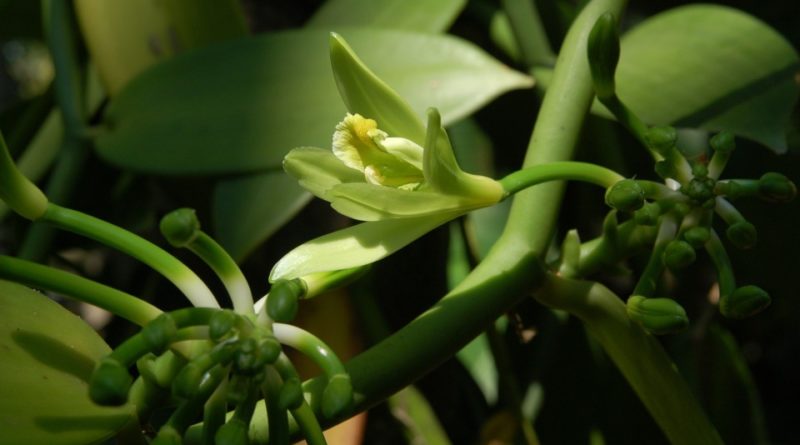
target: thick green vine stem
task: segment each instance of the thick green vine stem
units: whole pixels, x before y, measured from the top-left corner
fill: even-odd
[[[26,218],[31,220],[35,220],[41,217],[44,213],[48,204],[48,199],[38,187],[30,181],[20,172],[12,159],[2,133],[0,133],[0,197],[13,211]]]

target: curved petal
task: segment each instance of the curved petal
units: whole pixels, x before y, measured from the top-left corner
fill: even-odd
[[[364,174],[343,164],[331,151],[313,147],[299,147],[290,151],[284,159],[283,166],[286,172],[297,179],[300,185],[318,197],[327,200],[326,193],[335,186],[343,183],[358,182],[364,182]]]
[[[380,260],[412,242],[434,228],[460,215],[460,211],[449,213],[440,213],[423,217],[395,219],[363,223],[315,239],[301,245],[291,251],[276,263],[270,274],[270,283],[280,279],[292,279],[319,272],[332,271],[361,266]]]
[[[342,214],[361,221],[374,221],[391,218],[405,218],[421,216],[437,213],[445,213],[457,210],[464,211],[477,207],[472,201],[456,196],[418,190],[413,191],[362,183],[337,184],[328,193],[328,199],[335,210]]]

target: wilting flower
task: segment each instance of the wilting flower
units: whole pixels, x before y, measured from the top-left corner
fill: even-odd
[[[495,204],[506,196],[505,189],[494,179],[463,172],[458,165],[438,112],[434,109],[429,110],[427,128],[423,129],[422,123],[401,98],[362,64],[340,37],[334,35],[331,40],[331,59],[340,93],[350,112],[336,127],[331,150],[311,147],[294,148],[285,158],[283,167],[314,195],[331,203],[332,207],[346,216],[366,222],[310,241],[291,251],[274,266],[270,281],[302,277],[309,274],[356,267],[376,261],[396,251],[434,228],[471,210]],[[384,125],[389,131],[378,128]]]

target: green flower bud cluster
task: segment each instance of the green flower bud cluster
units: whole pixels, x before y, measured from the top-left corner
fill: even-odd
[[[639,279],[633,294],[628,300],[628,315],[635,321],[654,334],[673,333],[688,326],[688,317],[677,301],[655,297],[664,270],[675,272],[683,270],[695,262],[700,248],[708,252],[718,272],[720,284],[720,311],[723,316],[736,319],[751,316],[769,305],[770,297],[766,292],[755,286],[736,287],[731,265],[724,248],[712,225],[716,217],[726,225],[724,232],[729,243],[740,250],[754,247],[758,237],[756,227],[746,220],[729,200],[745,197],[757,197],[768,202],[789,202],[796,194],[796,185],[785,176],[774,172],[767,173],[757,180],[719,180],[720,175],[735,148],[735,141],[732,133],[722,132],[712,137],[709,144],[714,153],[709,160],[687,160],[677,148],[677,132],[672,127],[652,127],[644,131],[642,140],[649,149],[658,154],[656,172],[666,181],[662,184],[638,179],[626,179],[618,182],[607,189],[605,200],[615,214],[629,215],[628,227],[641,227],[641,231],[634,229],[609,231],[604,225],[603,244],[616,247],[606,250],[613,253],[621,246],[635,244],[634,236],[645,232],[656,236],[649,260]],[[572,269],[561,268],[562,273],[577,268],[579,254],[572,253]],[[611,232],[615,238],[624,238],[611,242],[608,238]]]
[[[162,314],[154,319],[98,363],[90,378],[89,397],[100,405],[120,406],[130,400],[171,400],[176,403],[175,409],[158,431],[154,443],[182,443],[182,437],[189,426],[210,415],[210,410],[235,406],[234,415],[226,422],[208,422],[203,424],[205,437],[215,437],[215,443],[249,443],[248,431],[257,400],[274,396],[273,409],[292,412],[307,407],[300,380],[293,366],[283,353],[283,344],[289,345],[312,358],[328,375],[328,384],[322,394],[320,408],[323,415],[331,418],[341,415],[352,404],[353,390],[349,375],[333,352],[317,338],[294,326],[257,322],[255,317],[238,313],[228,309],[204,308],[188,308]],[[140,421],[147,421],[152,413],[140,405]],[[135,363],[141,374],[136,381],[128,371]],[[183,348],[186,340],[198,340],[189,352]]]

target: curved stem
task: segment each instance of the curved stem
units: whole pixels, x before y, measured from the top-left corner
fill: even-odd
[[[186,246],[210,266],[219,277],[229,294],[236,312],[247,315],[255,315],[252,293],[248,283],[241,270],[227,252],[214,240],[204,232],[199,231],[193,241]]]
[[[273,326],[274,334],[280,343],[285,344],[301,352],[313,360],[323,371],[328,377],[338,374],[346,373],[344,366],[331,348],[314,335],[304,330],[292,325],[276,323]]]
[[[110,287],[76,275],[43,265],[7,256],[0,256],[0,277],[35,287],[57,292],[66,296],[107,310],[140,326],[144,326],[162,313],[160,309],[134,296]]]
[[[156,245],[132,233],[112,224],[86,214],[50,203],[40,220],[54,225],[58,227],[90,238],[126,253],[150,266],[168,279],[180,289],[194,306],[219,308],[219,305],[211,292],[198,276],[177,259]]]
[[[710,238],[705,245],[705,249],[709,255],[713,263],[718,275],[718,280],[720,291],[720,297],[732,295],[736,288],[736,282],[732,264],[728,255],[716,231],[712,229]]]
[[[507,196],[541,183],[556,180],[575,180],[587,182],[607,188],[624,179],[624,177],[609,169],[595,164],[580,162],[563,161],[533,166],[514,172],[499,180],[506,192]]]

